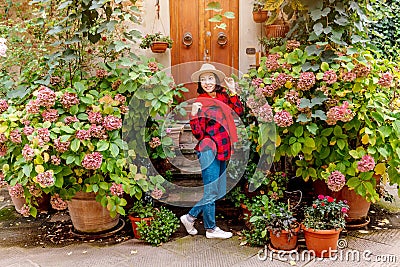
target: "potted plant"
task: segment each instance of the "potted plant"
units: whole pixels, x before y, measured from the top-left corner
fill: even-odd
[[[265,56],[269,54],[269,50],[275,47],[280,46],[284,43],[282,37],[269,37],[263,36],[258,38],[258,41],[262,48],[264,55]]]
[[[265,0],[256,0],[254,1],[253,2],[253,10],[252,8],[253,14],[253,18],[254,22],[258,23],[262,23],[266,21],[268,17],[268,11],[264,9],[265,5]]]
[[[143,49],[147,49],[149,48],[155,53],[163,53],[165,52],[167,48],[172,48],[173,41],[171,40],[169,36],[165,36],[160,32],[156,32],[158,33],[151,34],[147,34],[143,37],[139,46],[139,47]]]
[[[128,210],[128,217],[130,220],[132,225],[133,231],[135,238],[140,239],[141,237],[137,229],[140,222],[144,222],[144,223],[149,225],[152,219],[153,220],[154,219],[154,215],[159,211],[153,207],[152,203],[148,202],[145,202],[141,200],[137,200],[134,204],[132,208]]]
[[[252,222],[260,220],[264,222],[266,226],[265,230],[268,230],[272,249],[281,250],[287,251],[296,249],[297,245],[298,233],[300,229],[300,226],[296,219],[293,215],[288,204],[269,199],[265,194],[261,199],[263,213],[262,216],[252,216],[250,220]],[[268,233],[264,230],[263,235],[265,235]]]
[[[337,240],[338,242],[340,232],[345,228],[345,218],[350,207],[346,203],[346,201],[338,201],[330,196],[319,195],[317,199],[313,202],[311,206],[307,207],[304,212],[304,219],[302,223],[307,249],[314,252],[317,257],[331,257],[337,248]]]
[[[153,246],[157,246],[164,242],[167,242],[172,234],[178,229],[180,224],[179,220],[176,216],[172,211],[165,207],[161,206],[154,215],[153,219],[148,223],[142,219],[137,225],[137,231],[141,239],[149,243]]]

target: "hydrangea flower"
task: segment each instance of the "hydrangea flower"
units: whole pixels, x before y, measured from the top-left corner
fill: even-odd
[[[90,111],[88,113],[88,119],[91,124],[102,124],[103,120],[103,118],[100,112],[96,112]]]
[[[113,182],[111,188],[110,186],[110,191],[112,195],[118,196],[122,196],[124,192],[122,186],[122,184],[117,184]]]
[[[9,191],[9,195],[16,198],[23,198],[24,196],[24,190],[21,184],[18,183],[16,184],[15,185],[10,187],[8,191]]]
[[[8,107],[9,107],[7,101],[3,99],[0,99],[0,113],[2,113],[6,111],[7,111]]]
[[[315,76],[313,72],[304,72],[300,74],[299,80],[297,84],[297,88],[303,91],[305,91],[309,90],[315,85],[316,81],[316,80]]]
[[[328,180],[327,184],[329,189],[336,192],[341,190],[345,184],[346,182],[345,176],[339,171],[333,171],[328,178]]]
[[[358,163],[357,161],[357,167],[360,172],[367,172],[373,170],[375,166],[375,162],[373,157],[369,155],[364,155]]]
[[[37,94],[37,98],[36,100],[39,105],[42,106],[49,108],[55,105],[56,97],[57,99],[55,92],[52,90],[45,86],[41,86]]]
[[[383,87],[387,88],[391,87],[393,80],[393,76],[390,72],[387,72],[383,73],[378,82],[379,85]]]
[[[293,119],[291,115],[288,111],[284,110],[277,112],[274,117],[274,122],[280,127],[288,127],[293,124]]]
[[[101,153],[97,152],[94,152],[90,154],[86,154],[83,160],[82,161],[82,166],[87,169],[90,169],[95,170],[100,168],[102,163],[102,159],[103,157]]]
[[[10,140],[14,143],[18,144],[22,142],[22,137],[18,129],[16,129],[10,132]]]
[[[53,175],[53,171],[49,170],[51,171],[46,171],[37,175],[36,180],[39,185],[43,187],[49,187],[54,185],[55,181]]]
[[[57,121],[58,117],[59,117],[58,110],[54,109],[49,109],[47,110],[43,112],[42,111],[42,116],[44,121],[54,122]]]
[[[63,153],[67,151],[68,151],[70,144],[70,142],[69,141],[63,142],[61,142],[61,138],[60,137],[54,140],[54,146],[59,153]]]
[[[63,210],[67,209],[68,206],[66,202],[62,200],[59,196],[59,194],[54,194],[56,195],[51,196],[50,203],[53,209],[58,210]]]
[[[79,100],[77,96],[77,94],[73,93],[65,92],[62,96],[60,100],[60,101],[64,107],[64,108],[68,109],[73,106],[79,104],[80,101]]]
[[[332,70],[328,70],[327,72],[326,70],[323,76],[323,80],[328,84],[332,84],[336,82],[337,80],[337,76],[336,72]]]
[[[102,124],[105,129],[110,131],[115,130],[116,130],[122,127],[122,119],[116,117],[112,115],[109,115],[105,117]]]
[[[25,144],[24,148],[22,150],[22,154],[24,158],[26,161],[30,161],[34,158],[35,154],[33,149],[27,144]]]

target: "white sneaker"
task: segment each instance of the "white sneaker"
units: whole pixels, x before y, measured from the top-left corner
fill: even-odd
[[[216,227],[213,232],[210,232],[206,231],[206,238],[216,238],[227,239],[231,237],[232,237],[233,234],[231,232],[227,232],[222,230],[218,227]]]
[[[198,232],[194,227],[194,222],[190,222],[187,218],[187,215],[185,214],[180,217],[180,221],[181,221],[185,228],[188,233],[188,234],[192,235],[196,235]]]

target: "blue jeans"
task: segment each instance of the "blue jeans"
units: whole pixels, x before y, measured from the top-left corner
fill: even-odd
[[[189,211],[189,215],[197,218],[200,213],[203,212],[203,220],[205,229],[213,229],[216,227],[215,214],[215,201],[218,199],[223,197],[226,193],[226,161],[221,161],[215,158],[215,153],[211,150],[206,150],[205,152],[197,152],[200,163],[202,170],[202,176],[204,187],[204,191],[203,198]]]

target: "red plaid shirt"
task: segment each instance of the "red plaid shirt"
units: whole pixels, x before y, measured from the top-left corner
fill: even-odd
[[[225,161],[230,159],[233,144],[231,143],[231,139],[228,132],[223,125],[228,125],[227,117],[223,112],[221,107],[217,106],[213,106],[207,107],[203,106],[198,112],[197,116],[191,116],[190,124],[193,134],[199,141],[195,148],[199,152],[208,150],[209,149],[216,151],[216,157],[218,160]],[[243,107],[237,95],[233,96],[229,96],[226,92],[217,92],[215,100],[219,100],[227,105],[231,108],[230,112],[233,113],[232,110],[236,112],[239,117],[243,114]],[[232,119],[232,115],[228,117]]]

